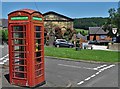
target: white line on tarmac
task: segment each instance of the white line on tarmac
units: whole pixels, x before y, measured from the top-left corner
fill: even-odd
[[[102,65],[100,66],[99,66],[95,68],[93,68],[97,70],[104,67],[108,65]]]
[[[77,84],[78,85],[80,85],[84,83],[84,81],[82,81]]]
[[[3,64],[9,60],[10,59],[6,58],[9,54],[5,55],[4,57],[0,58],[0,60],[2,60],[4,61],[0,62],[0,64]],[[4,58],[5,60],[3,60]]]
[[[76,84],[79,85],[80,85],[89,80],[92,78],[93,78],[102,72],[106,70],[115,66],[116,65],[110,65],[108,66],[103,68],[98,71],[98,72],[87,78],[85,80],[78,83]]]
[[[70,65],[61,64],[57,64],[60,66],[69,67],[75,68],[79,68],[91,70],[95,70],[97,69],[91,68],[83,67]]]
[[[0,63],[1,64],[3,64],[9,60],[9,58],[7,58],[1,62]]]
[[[0,60],[2,60],[10,54],[5,55],[4,57],[0,58]]]

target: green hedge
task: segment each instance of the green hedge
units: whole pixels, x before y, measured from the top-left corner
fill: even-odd
[[[5,30],[0,30],[0,37],[5,43],[8,39],[8,30],[7,29]]]

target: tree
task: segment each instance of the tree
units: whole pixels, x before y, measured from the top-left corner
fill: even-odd
[[[8,30],[2,30],[2,41],[7,42],[8,40]]]
[[[103,25],[104,30],[109,30],[109,31],[108,35],[112,37],[115,35],[112,33],[112,28],[117,28],[118,30],[118,34],[120,34],[120,9],[119,7],[116,11],[114,8],[110,8],[112,9],[109,9],[108,13],[109,11],[109,17],[107,21],[104,26]]]
[[[70,29],[72,28],[67,28],[66,32],[64,33],[64,37],[63,38],[67,40],[71,40],[74,33],[76,33],[75,30]]]
[[[78,29],[76,28],[81,29],[83,29],[88,30],[90,26],[91,27],[97,27],[95,26],[100,27],[104,24],[105,24],[105,23],[107,20],[107,18],[97,17],[94,17],[90,18],[75,18],[74,21],[74,28]]]
[[[61,39],[62,37],[62,33],[60,27],[55,27],[55,35],[56,39]]]

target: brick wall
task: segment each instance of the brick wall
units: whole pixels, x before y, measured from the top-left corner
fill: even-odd
[[[112,39],[112,38],[108,36],[104,39],[102,39],[101,40],[100,35],[96,35],[96,40],[100,40],[98,41],[103,40],[111,41]],[[95,35],[90,35],[90,40],[93,40],[94,36]]]

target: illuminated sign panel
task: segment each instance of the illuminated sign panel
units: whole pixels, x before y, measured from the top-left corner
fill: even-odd
[[[38,17],[33,17],[33,20],[37,20],[42,21],[42,18]]]
[[[28,17],[24,17],[26,16],[22,17],[11,17],[11,20],[28,20]]]

